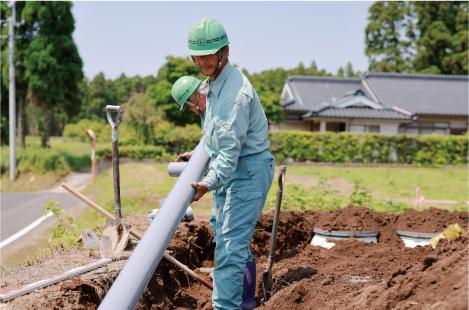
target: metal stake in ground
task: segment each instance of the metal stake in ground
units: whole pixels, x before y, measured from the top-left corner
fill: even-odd
[[[272,276],[273,258],[275,254],[275,247],[277,236],[279,217],[281,206],[282,197],[284,180],[285,180],[286,170],[287,166],[280,166],[279,170],[280,170],[278,178],[278,189],[277,196],[276,205],[273,223],[270,247],[267,268],[262,276],[263,284],[264,300],[267,301],[270,299],[271,293]]]

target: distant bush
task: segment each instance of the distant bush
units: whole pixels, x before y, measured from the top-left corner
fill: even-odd
[[[61,177],[69,173],[71,169],[69,164],[61,153],[53,149],[48,149],[28,147],[27,149],[17,149],[17,169],[21,172],[25,172],[29,171],[34,173],[43,174],[46,172],[52,172]],[[1,174],[6,173],[9,169],[9,147],[1,147]]]
[[[194,149],[198,144],[200,140],[201,136],[201,131],[200,126],[193,124],[191,125],[187,125],[184,127],[176,127],[166,135],[166,140],[171,141],[183,152],[188,152]]]
[[[156,146],[134,145],[132,146],[119,146],[119,157],[123,158],[140,159],[146,158],[157,159],[168,158],[168,155],[163,146]],[[97,157],[106,158],[112,158],[112,147],[110,144],[109,146],[97,148],[96,153]]]
[[[283,162],[290,158],[296,161],[329,162],[338,163],[389,163],[435,165],[462,165],[468,163],[468,136],[407,135],[406,134],[390,135],[370,133],[360,134],[344,132],[338,133],[327,132],[323,133],[299,131],[279,131],[277,132],[269,132],[269,138],[271,142],[270,150],[275,157],[277,161]]]
[[[74,124],[66,124],[63,132],[63,136],[65,137],[78,139],[79,140],[85,142],[89,141],[89,137],[86,136],[86,131],[89,129],[93,130],[96,136],[100,137],[100,141],[103,137],[106,140],[110,140],[111,133],[111,129],[109,124],[104,122],[93,121],[88,119],[81,119],[78,123]]]

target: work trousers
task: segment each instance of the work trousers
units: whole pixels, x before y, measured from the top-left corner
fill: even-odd
[[[254,259],[249,248],[256,224],[260,216],[273,180],[275,167],[273,157],[267,149],[260,153],[246,156],[239,158],[237,168],[224,186],[213,193],[212,217],[210,221],[214,232],[214,241],[216,242],[215,255],[216,268],[214,270],[214,288],[212,298],[214,308],[218,310],[225,309],[239,309],[242,302],[243,281],[246,264]]]

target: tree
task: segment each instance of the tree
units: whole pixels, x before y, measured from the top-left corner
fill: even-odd
[[[336,76],[337,77],[344,77],[344,69],[341,67],[340,67]]]
[[[325,69],[319,70],[318,69],[315,61],[312,61],[310,68],[308,68],[307,73],[307,75],[312,76],[324,76],[331,75],[327,73]]]
[[[345,71],[345,75],[348,77],[360,77],[362,72],[358,71],[355,73],[354,73],[352,64],[350,63],[352,62],[348,62]]]
[[[391,2],[375,2],[370,8],[370,22],[366,29],[366,52],[370,60],[370,70],[385,72],[411,72],[433,74],[468,74],[468,2],[447,1]]]
[[[18,135],[19,147],[25,147],[25,138],[27,130],[25,109],[27,102],[26,98],[28,81],[25,75],[25,52],[29,44],[35,37],[37,29],[37,25],[22,25],[19,27],[15,27],[15,35],[23,35],[22,39],[15,39],[15,79],[16,97],[18,116]],[[4,99],[8,111],[9,91],[9,67],[8,56],[9,52],[8,43],[8,39],[1,39],[2,61],[2,84],[5,88],[5,93],[2,86],[2,107]],[[5,1],[2,1],[0,13],[2,21],[11,16],[12,10]],[[25,6],[26,2],[15,2],[16,14],[15,21],[20,22],[22,12]],[[3,128],[8,128],[9,124],[8,118],[8,114],[4,114],[2,109],[2,138],[3,136]],[[2,35],[8,35],[10,30],[6,27],[1,29]]]
[[[148,95],[149,94],[133,92],[127,102],[123,106],[125,115],[124,116],[126,124],[133,127],[136,131],[138,136],[138,140],[144,144],[148,145],[150,144],[154,144],[155,131],[154,130],[157,125],[163,121],[163,120],[157,108],[155,108],[153,101]]]
[[[167,61],[159,71],[156,80],[156,84],[149,87],[147,90],[150,96],[154,101],[156,107],[161,108],[164,118],[173,123],[180,126],[184,126],[187,124],[200,124],[200,117],[187,109],[184,111],[179,111],[179,105],[174,100],[171,95],[171,90],[174,83],[181,77],[187,75],[196,77],[202,80],[206,79],[194,64],[194,63],[187,58],[175,58],[171,56],[167,56]]]
[[[412,15],[418,20],[415,29],[411,34],[415,38],[416,48],[416,53],[413,63],[415,71],[420,73],[443,74],[468,74],[468,2],[448,1],[424,1],[420,2],[412,2]]]
[[[409,7],[407,3],[403,1],[377,1],[369,9],[370,16],[367,18],[370,22],[365,29],[366,39],[366,47],[365,51],[370,60],[369,70],[381,72],[408,72],[410,69],[410,62],[408,49],[410,42],[403,39],[403,34],[407,28],[409,23],[408,17]]]
[[[25,75],[28,80],[29,97],[41,110],[44,117],[45,133],[42,143],[43,147],[48,145],[51,116],[54,110],[60,110],[66,112],[69,118],[79,113],[81,105],[79,85],[83,77],[82,68],[83,64],[72,36],[74,29],[74,19],[71,12],[72,2],[60,2],[36,1],[26,3],[22,13],[22,17],[28,25],[40,25],[36,37],[28,46],[25,56]]]
[[[90,119],[95,120],[101,121],[105,120],[106,116],[106,105],[111,104],[109,99],[107,97],[106,85],[106,81],[103,73],[101,72],[94,77],[89,86],[89,94],[86,102],[82,102],[83,104],[82,110],[84,111],[83,116]]]

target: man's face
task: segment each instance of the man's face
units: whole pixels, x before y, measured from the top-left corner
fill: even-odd
[[[209,76],[213,74],[216,69],[218,65],[218,58],[217,53],[210,55],[198,56],[194,56],[194,59],[197,65],[205,76]]]
[[[195,91],[193,95],[187,101],[199,106],[199,108],[203,114],[205,113],[206,95],[201,94],[197,91]],[[186,106],[193,112],[197,114],[199,114],[199,113],[197,109],[195,106],[192,106],[186,102]],[[197,101],[197,95],[199,95],[198,103]]]
[[[205,76],[210,76],[214,73],[217,68],[219,60],[218,59],[218,53],[222,53],[219,51],[216,53],[211,55],[197,56],[193,56],[195,61],[197,65]],[[227,61],[229,54],[229,46],[227,46],[226,49],[225,56],[222,62],[222,66]]]

